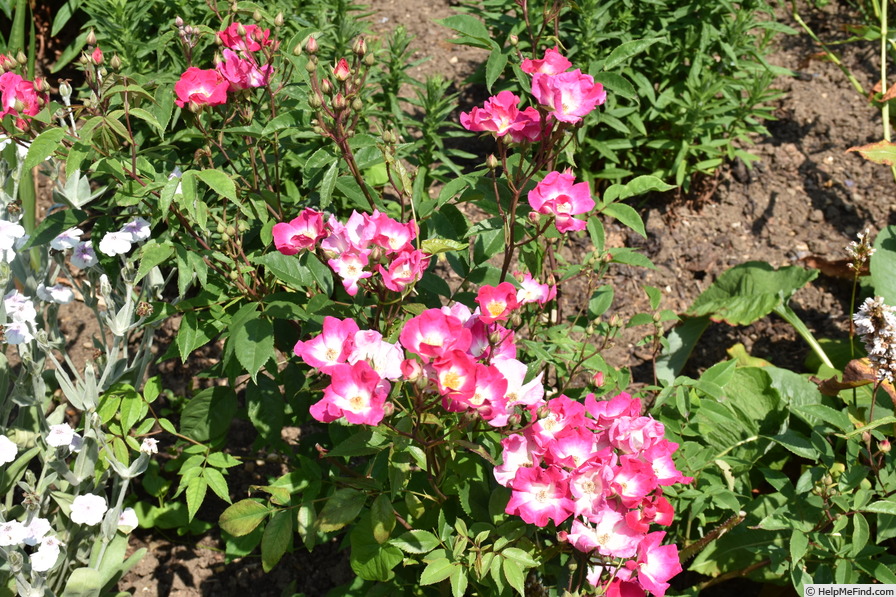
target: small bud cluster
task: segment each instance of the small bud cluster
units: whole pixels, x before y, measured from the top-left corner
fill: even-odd
[[[863,341],[879,380],[893,382],[896,375],[896,308],[885,304],[881,297],[866,298],[853,318],[856,331]]]
[[[849,264],[850,268],[858,272],[861,271],[875,251],[871,244],[870,235],[870,230],[867,229],[857,234],[858,241],[851,241],[847,247],[847,252],[852,260]]]
[[[342,141],[351,136],[353,129],[364,106],[361,96],[369,68],[375,63],[374,55],[368,52],[366,41],[361,36],[353,42],[351,62],[345,58],[340,58],[327,77],[320,77],[318,73],[318,60],[317,53],[319,49],[317,40],[313,36],[308,38],[304,50],[308,57],[306,69],[310,76],[312,93],[309,99],[309,106],[318,112],[314,124],[314,131],[318,134]],[[301,47],[297,46],[293,53],[297,55],[301,54]]]

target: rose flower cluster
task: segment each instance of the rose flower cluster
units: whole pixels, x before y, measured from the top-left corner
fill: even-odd
[[[272,231],[276,248],[285,255],[294,255],[304,249],[315,250],[319,246],[328,264],[339,276],[347,293],[352,296],[357,295],[359,281],[370,278],[377,272],[384,286],[393,292],[402,292],[420,280],[429,263],[429,256],[411,244],[418,237],[415,223],[401,223],[378,211],[371,214],[353,212],[345,225],[332,216],[325,223],[323,213],[307,207],[299,216],[290,221],[275,224]]]
[[[215,69],[203,69],[191,67],[184,72],[174,88],[176,96],[175,103],[182,108],[186,106],[194,110],[206,105],[212,106],[224,104],[228,101],[227,93],[268,85],[272,72],[272,67],[267,61],[267,57],[261,52],[263,48],[275,47],[275,42],[270,39],[270,29],[261,30],[257,25],[244,25],[233,22],[226,30],[216,33],[223,47],[223,59],[217,63]]]
[[[667,526],[674,520],[671,504],[663,497],[662,486],[692,481],[677,470],[671,456],[679,445],[664,439],[664,426],[649,416],[640,416],[641,401],[623,393],[607,401],[598,401],[590,394],[583,404],[562,395],[547,402],[541,410],[541,417],[522,432],[503,439],[502,464],[494,470],[496,480],[513,491],[505,512],[519,516],[527,523],[545,527],[550,519],[556,525],[573,518],[570,532],[560,531],[560,538],[580,551],[590,554],[600,562],[589,574],[589,581],[597,587],[603,574],[609,571],[611,579],[606,587],[606,595],[643,596],[645,591],[661,597],[669,586],[667,580],[682,570],[675,545],[661,545],[665,532],[649,532],[651,523]]]
[[[4,71],[0,78],[0,118],[10,115],[15,116],[15,126],[23,130],[28,127],[27,121],[21,116],[34,116],[49,102],[48,87],[45,80],[38,78],[33,81],[27,80],[12,71],[18,64],[13,58],[0,54],[0,68]]]

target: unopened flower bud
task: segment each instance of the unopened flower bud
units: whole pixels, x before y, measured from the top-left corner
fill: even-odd
[[[113,71],[117,71],[121,68],[122,64],[121,59],[117,55],[113,55],[109,63],[109,65]]]
[[[278,12],[274,19],[273,23],[274,23],[275,27],[281,27],[284,23],[284,16],[282,12]]]
[[[395,409],[394,405],[390,402],[387,402],[383,404],[383,409],[384,417],[388,417],[392,415],[394,413]]]
[[[309,97],[308,103],[310,107],[314,109],[319,109],[322,105],[322,101],[317,95],[313,95]]]
[[[318,126],[313,126],[312,129],[313,132],[318,135],[323,136],[325,135],[325,131],[322,127]]]
[[[108,73],[108,71],[104,68],[106,67],[100,67],[97,72],[99,76],[99,77],[103,78],[104,76],[105,78]]]
[[[508,418],[508,424],[513,427],[519,425],[522,419],[520,415],[515,413],[515,414],[510,415]]]
[[[315,38],[311,35],[306,43],[305,50],[310,54],[314,54],[318,52],[319,47],[317,42]]]
[[[486,164],[489,170],[494,170],[498,167],[499,163],[498,158],[493,154],[489,154],[486,160]]]
[[[352,48],[353,53],[360,57],[362,57],[366,54],[367,50],[367,46],[365,41],[363,37],[358,37],[355,41]]]
[[[297,57],[302,55],[303,51],[301,44],[296,44],[292,51],[292,54]]]
[[[338,81],[342,82],[347,80],[351,75],[351,71],[348,62],[343,58],[339,60],[339,61],[333,71],[334,76]]]
[[[242,24],[238,24],[237,31],[238,35],[242,37],[245,37],[246,33],[246,29],[245,28]]]
[[[91,29],[86,39],[86,44],[89,46],[96,46],[97,44],[97,38],[93,29]]]
[[[27,58],[25,54],[20,50],[16,55],[16,60],[19,64],[20,65],[24,66],[27,62]]]
[[[341,93],[337,93],[334,97],[331,103],[333,109],[339,111],[344,110],[347,106],[347,101]]]
[[[618,328],[621,324],[621,319],[618,314],[614,314],[611,318],[609,322],[609,325],[614,328]]]
[[[70,99],[73,90],[70,84],[65,80],[59,80],[59,91],[64,101]]]
[[[368,66],[369,67],[373,66],[375,63],[375,58],[374,54],[370,53],[369,53],[364,56],[363,61],[364,65]]]
[[[868,444],[871,440],[871,436],[870,432],[866,431],[865,430],[862,434],[862,439],[864,443]]]
[[[363,103],[361,99],[359,98],[354,98],[351,105],[352,110],[357,112],[361,111],[363,107]]]
[[[516,47],[519,43],[519,39],[517,35],[513,34],[511,34],[508,39],[509,42],[511,46]]]
[[[603,386],[604,380],[604,376],[603,372],[596,372],[592,378],[592,382],[594,386],[599,387]]]
[[[260,11],[256,9],[253,13],[252,17],[256,22],[261,21],[263,17]]]
[[[891,443],[887,440],[882,440],[878,445],[879,449],[882,453],[886,454],[890,453],[891,449]]]
[[[331,95],[333,90],[332,85],[328,79],[324,79],[321,83],[320,87],[322,92],[326,95]]]
[[[317,69],[317,67],[314,61],[310,60],[306,62],[305,67],[306,71],[310,73],[314,73]]]
[[[175,19],[174,23],[177,28],[181,28],[184,26],[184,22],[182,18],[178,15]]]
[[[43,77],[37,76],[39,77],[35,77],[33,84],[35,89],[39,92],[43,93],[47,93],[50,91],[50,87],[46,79]]]
[[[98,45],[91,54],[91,62],[95,65],[99,65],[103,63],[103,53],[100,47]]]
[[[528,215],[528,220],[534,224],[536,224],[539,222],[541,214],[535,211],[530,211]]]

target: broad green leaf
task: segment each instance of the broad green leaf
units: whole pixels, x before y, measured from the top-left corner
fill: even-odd
[[[220,170],[214,169],[207,169],[195,171],[198,178],[211,188],[216,193],[235,202],[237,201],[237,196],[235,184],[230,176]]]
[[[238,407],[238,401],[233,388],[225,386],[216,386],[201,391],[188,401],[181,415],[181,433],[197,441],[215,443],[225,437]]]
[[[64,209],[55,211],[44,218],[34,231],[28,241],[23,245],[22,250],[26,250],[32,247],[45,245],[49,243],[61,233],[70,228],[75,227],[86,220],[88,215],[85,211],[74,209]]]
[[[504,558],[502,561],[501,566],[503,573],[508,582],[521,596],[525,596],[525,574],[522,565],[515,560]]]
[[[391,544],[408,553],[415,554],[423,554],[428,553],[440,545],[439,539],[433,533],[423,530],[413,530],[405,533],[398,537],[391,540]]]
[[[174,252],[174,245],[169,241],[160,243],[154,239],[141,247],[140,263],[134,283],[138,282],[144,278],[152,269],[166,261]]]
[[[862,514],[857,513],[852,516],[853,527],[852,544],[849,553],[849,557],[857,557],[867,544],[870,536],[870,530],[868,522]]]
[[[603,66],[603,70],[611,70],[621,63],[643,51],[655,43],[665,40],[663,37],[652,38],[637,40],[632,40],[621,44],[614,49],[605,60]]]
[[[634,87],[626,78],[619,74],[612,72],[598,72],[593,75],[593,78],[596,83],[601,83],[609,93],[630,99],[637,100],[638,98],[637,93]]]
[[[323,532],[335,531],[354,521],[363,507],[366,497],[363,493],[354,489],[344,488],[338,490],[331,496],[327,500],[317,519],[318,527]]]
[[[454,566],[447,558],[442,557],[428,563],[421,575],[419,583],[424,586],[437,583],[442,581],[449,577]]]
[[[385,494],[380,494],[374,501],[371,507],[370,517],[373,535],[376,541],[381,544],[387,542],[396,523],[396,517],[389,497]]]
[[[27,171],[36,166],[52,155],[55,150],[59,147],[61,142],[65,135],[65,128],[49,128],[38,135],[31,143],[26,154],[23,164],[23,168]]]
[[[204,472],[204,476],[208,485],[215,493],[219,497],[226,502],[231,503],[227,481],[221,472],[217,469],[210,466],[205,468]]]
[[[431,238],[424,240],[421,244],[422,251],[428,254],[433,255],[451,251],[460,251],[468,248],[468,244],[448,239],[440,238]]]
[[[643,221],[635,209],[628,205],[623,203],[612,203],[605,206],[601,212],[614,218],[646,239],[646,234]]]
[[[272,252],[264,255],[253,260],[254,263],[265,267],[279,279],[292,288],[297,290],[311,287],[313,283],[310,273],[306,268],[302,267],[299,257],[295,256],[288,256],[278,252]]]
[[[691,316],[700,316],[707,315],[715,321],[724,321],[732,325],[748,325],[769,314],[778,306],[786,302],[792,294],[817,276],[818,270],[807,270],[793,265],[775,269],[769,263],[754,261],[736,266],[726,271],[694,301],[687,314]]]
[[[188,519],[192,520],[195,516],[203,502],[206,494],[208,485],[206,479],[202,476],[195,476],[189,480],[185,493],[188,510]]]
[[[306,503],[299,506],[297,510],[297,531],[305,546],[309,551],[313,549],[317,542],[317,538],[315,508],[311,505]]]
[[[479,42],[478,47],[493,48],[496,44],[492,41],[491,36],[486,26],[477,18],[473,16],[464,14],[460,14],[438,20],[436,22],[457,32],[464,36],[471,38]]]
[[[92,568],[76,568],[70,573],[61,597],[99,597],[104,584],[104,580],[102,575],[99,571]]]
[[[402,553],[397,547],[390,544],[381,544],[375,540],[370,517],[368,512],[353,529],[350,535],[351,546],[350,563],[353,571],[361,578],[371,581],[387,582],[395,576],[392,570],[405,559]]]
[[[334,289],[334,285],[333,276],[330,268],[319,260],[316,255],[309,252],[304,254],[301,259],[301,263],[306,267],[325,296],[331,296]]]
[[[339,161],[334,161],[324,175],[319,190],[321,208],[329,206],[332,200],[332,194],[335,187],[339,171]]]
[[[466,569],[460,566],[455,566],[450,575],[450,583],[452,591],[452,597],[463,597],[465,596],[468,583]]]
[[[276,513],[266,525],[261,542],[261,554],[264,572],[270,572],[279,561],[292,544],[293,524],[293,513],[289,510],[283,510]]]
[[[254,382],[258,372],[275,354],[273,322],[259,317],[261,315],[255,312],[254,316],[243,322],[231,331],[231,336],[227,341],[232,346],[237,359]]]
[[[492,92],[492,87],[499,77],[501,76],[508,61],[508,56],[501,50],[495,49],[490,54],[486,63],[486,85],[489,92]]]
[[[249,499],[244,499],[228,507],[221,515],[218,522],[221,528],[228,533],[236,537],[244,536],[251,532],[272,512],[271,508],[255,500]]]
[[[875,251],[870,260],[871,283],[874,289],[875,294],[882,297],[888,305],[896,305],[896,226],[891,225],[882,229],[875,239],[874,243]]]
[[[806,554],[809,548],[809,543],[807,535],[803,532],[795,528],[791,533],[790,548],[791,561],[793,567],[798,567],[798,564]]]
[[[858,509],[862,511],[881,514],[896,515],[896,498],[890,498],[885,500],[881,500],[868,504],[861,508]]]
[[[670,185],[655,176],[647,175],[643,175],[635,178],[625,184],[614,184],[607,188],[603,195],[602,200],[605,204],[644,194],[648,192],[655,191],[665,192],[676,187],[674,185]]]
[[[875,163],[887,166],[892,166],[896,165],[896,144],[885,140],[874,143],[852,147],[846,150],[848,152],[858,152],[862,157]]]

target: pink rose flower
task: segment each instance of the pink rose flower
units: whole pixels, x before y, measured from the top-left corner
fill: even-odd
[[[245,35],[239,34],[240,23],[233,22],[226,30],[216,33],[224,46],[232,50],[239,50],[245,52],[254,52],[273,45],[274,41],[269,39],[270,33],[269,29],[262,30],[256,25],[252,24],[246,25],[242,25]]]
[[[528,59],[523,60],[520,69],[529,74],[542,73],[542,74],[553,75],[561,73],[565,71],[571,67],[571,62],[559,53],[557,46],[552,49],[546,49],[543,59],[538,60]]]
[[[508,282],[503,282],[496,287],[485,285],[480,288],[477,295],[476,301],[479,305],[482,312],[479,317],[483,323],[489,324],[499,321],[507,321],[512,311],[519,307],[516,295],[516,290],[512,284]]]
[[[210,69],[200,69],[196,67],[190,67],[182,75],[180,79],[174,86],[176,96],[175,103],[182,108],[188,104],[196,106],[208,105],[212,106],[226,103],[229,84],[218,71]]]
[[[385,416],[384,405],[390,389],[390,384],[379,376],[366,361],[359,361],[352,365],[345,364],[335,365],[330,371],[332,378],[331,384],[324,391],[324,398],[310,407],[310,414],[318,421],[328,423],[343,417],[352,424],[378,425]]]
[[[275,247],[282,253],[286,255],[293,255],[304,249],[313,249],[318,241],[326,235],[322,213],[307,207],[300,215],[288,223],[282,222],[275,224],[272,231]]]
[[[541,73],[534,73],[532,83],[532,92],[539,104],[550,110],[550,115],[558,121],[569,123],[576,123],[580,121],[598,105],[603,104],[606,98],[606,93],[601,83],[595,83],[592,77],[577,70],[552,75]]]
[[[259,67],[253,59],[239,57],[236,53],[229,49],[223,50],[224,60],[216,65],[216,69],[229,84],[230,91],[261,87],[268,84],[273,67],[269,64]]]
[[[498,137],[509,134],[514,142],[535,141],[540,138],[541,132],[540,114],[535,108],[529,107],[521,112],[518,107],[520,98],[509,91],[503,91],[485,102],[482,108],[474,107],[469,114],[461,113],[460,122],[468,130],[476,132],[485,131],[491,132]]]
[[[16,126],[22,130],[28,126],[26,121],[19,116],[25,115],[32,116],[36,115],[44,104],[49,101],[47,94],[40,94],[37,90],[34,82],[26,80],[14,72],[6,72],[0,76],[0,105],[2,109],[0,113],[0,118],[10,114],[17,117]]]
[[[562,173],[554,171],[545,176],[528,195],[529,204],[538,213],[554,216],[556,229],[561,232],[582,230],[587,226],[585,221],[576,219],[571,216],[587,213],[595,207],[588,182],[574,183],[575,178],[569,171]]]

